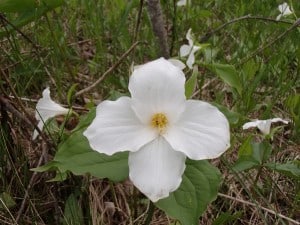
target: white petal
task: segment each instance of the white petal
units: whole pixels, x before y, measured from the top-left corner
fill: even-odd
[[[261,120],[260,123],[258,123],[257,127],[262,133],[266,135],[270,133],[271,124],[271,120]]]
[[[180,49],[180,54],[179,52],[180,56],[180,57],[184,57],[189,55],[192,49],[192,46],[188,45],[185,45],[185,44],[181,46]]]
[[[185,65],[183,62],[177,59],[171,59],[173,58],[167,60],[172,63],[172,64],[176,66],[180,69],[182,70],[185,69],[186,66]]]
[[[280,119],[282,118],[272,118],[274,119],[270,119],[272,123],[279,122],[281,122],[285,124],[287,124],[291,121]]]
[[[193,46],[193,41],[191,31],[193,30],[190,28],[187,33],[186,36],[187,41],[188,39],[189,46]]]
[[[291,12],[289,5],[285,2],[284,3],[279,5],[278,8],[281,13],[283,16],[292,14],[292,10]]]
[[[247,129],[253,127],[257,127],[262,133],[266,135],[270,133],[271,123],[278,122],[282,122],[286,124],[290,123],[289,122],[288,120],[284,120],[280,118],[272,118],[274,119],[262,120],[258,120],[250,122],[244,124],[242,128],[245,129]]]
[[[145,64],[137,68],[133,73],[129,81],[129,88],[132,98],[132,107],[141,121],[145,124],[149,125],[152,116],[157,113],[164,113],[170,122],[178,119],[178,118],[184,109],[186,97],[184,88],[185,80],[185,76],[182,71],[164,58],[161,58]]]
[[[195,61],[195,55],[194,57],[195,52],[199,50],[201,48],[198,46],[193,46],[192,49],[192,51],[191,51],[186,63],[189,68],[192,69],[193,67],[193,65]]]
[[[169,196],[169,193],[175,191],[179,186],[182,180],[182,175],[185,169],[185,155],[179,152],[173,150],[171,146],[168,143],[163,137],[159,136],[158,138],[143,147],[139,151],[129,154],[129,176],[134,185],[152,201],[155,202],[161,199]]]
[[[248,129],[252,127],[256,127],[264,134],[268,134],[270,133],[271,121],[272,120],[255,120],[257,121],[248,122],[244,124],[242,128],[244,129]]]
[[[52,100],[50,96],[50,92],[49,88],[46,88],[43,92],[43,96],[42,98],[38,100],[38,102],[36,106],[36,110],[35,115],[36,119],[39,121],[38,126],[42,131],[45,122],[50,118],[54,117],[58,115],[63,115],[68,113],[69,111],[69,109],[67,109],[61,106]],[[36,138],[38,134],[36,130],[35,129],[32,138],[33,139],[35,139]]]
[[[122,97],[115,101],[104,101],[97,106],[97,112],[95,118],[91,124],[84,133],[89,141],[91,147],[98,152],[108,154],[106,155],[111,155],[117,152],[126,151],[136,151],[142,146],[153,140],[156,136],[155,131],[149,127],[142,124],[136,116],[131,107],[131,99],[128,97]]]
[[[185,6],[187,2],[187,0],[180,0],[177,2],[177,6]]]
[[[259,123],[260,125],[261,121],[262,120],[257,120],[249,122],[246,123],[242,126],[243,130],[248,129],[253,127],[257,127]]]
[[[178,122],[168,129],[166,133],[163,135],[173,148],[178,151],[182,152],[192,159],[197,160],[216,158],[222,154],[230,145],[230,137],[229,124],[225,116],[215,107],[206,102],[193,100],[188,100],[185,111]]]

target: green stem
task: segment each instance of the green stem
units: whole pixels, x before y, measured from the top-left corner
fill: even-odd
[[[151,223],[154,212],[155,207],[152,201],[150,201],[149,208],[148,210],[146,219],[144,225],[150,225],[150,223]]]

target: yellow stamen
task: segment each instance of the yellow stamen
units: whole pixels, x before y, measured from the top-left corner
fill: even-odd
[[[168,120],[165,114],[161,113],[157,113],[153,115],[151,121],[151,126],[158,129],[160,133],[163,132],[166,127],[168,123]]]

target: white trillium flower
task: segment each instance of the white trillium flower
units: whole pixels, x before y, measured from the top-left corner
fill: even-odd
[[[160,58],[135,68],[129,80],[129,90],[132,97],[121,97],[115,101],[104,101],[97,106],[96,117],[84,133],[88,140],[92,149],[110,155],[118,152],[129,151],[129,177],[135,186],[153,202],[169,196],[169,193],[176,190],[182,181],[182,175],[185,169],[185,163],[186,157],[195,160],[209,159],[219,157],[230,145],[230,138],[229,125],[225,116],[215,107],[205,102],[196,100],[186,100],[185,93],[185,76],[182,71],[164,58]]]
[[[178,6],[186,6],[188,2],[190,5],[190,0],[180,0],[175,4]]]
[[[248,129],[252,127],[256,127],[265,135],[266,135],[270,134],[270,130],[271,126],[272,123],[281,122],[288,125],[289,121],[281,119],[282,118],[272,118],[274,119],[262,120],[258,120],[250,122],[245,123],[242,128],[245,130],[246,129]]]
[[[280,13],[276,18],[276,20],[280,20],[282,16],[287,16],[293,14],[293,13],[290,8],[288,4],[285,2],[284,3],[279,5],[278,8],[280,12]]]
[[[48,86],[43,92],[43,97],[37,101],[35,116],[38,122],[38,127],[41,131],[43,128],[45,122],[49,119],[58,115],[63,115],[68,113],[69,109],[67,109],[61,106],[53,101],[50,96],[50,91]],[[32,138],[34,140],[38,135],[38,134],[37,130],[34,130]]]
[[[199,50],[201,48],[198,46],[194,46],[194,44],[192,38],[191,31],[191,27],[186,34],[186,39],[187,39],[189,44],[187,45],[185,44],[180,47],[180,57],[184,57],[188,56],[188,58],[186,62],[187,66],[191,69],[193,68],[193,65],[195,61],[195,55],[194,57],[195,52]]]

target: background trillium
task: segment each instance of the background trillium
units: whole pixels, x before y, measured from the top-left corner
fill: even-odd
[[[274,119],[262,120],[258,120],[250,122],[245,123],[242,128],[244,129],[248,129],[252,127],[256,127],[265,135],[266,135],[270,134],[270,130],[271,124],[277,122],[281,122],[287,124],[289,123],[289,121],[281,119],[282,118],[272,118]]]
[[[164,58],[160,58],[135,68],[129,80],[129,89],[131,97],[122,97],[115,101],[104,101],[97,106],[96,117],[84,133],[93,149],[101,153],[111,155],[117,152],[130,151],[128,160],[129,166],[129,176],[134,185],[150,199],[154,202],[166,197],[179,187],[185,167],[185,161],[186,157],[196,160],[209,159],[220,156],[229,146],[230,139],[229,126],[227,119],[217,108],[203,101],[191,100],[186,100],[184,87],[185,83],[185,77],[182,71]]]
[[[290,9],[289,5],[285,2],[284,3],[279,5],[278,8],[278,9],[280,12],[280,13],[276,18],[276,20],[280,20],[282,16],[287,16],[293,13]]]
[[[67,109],[61,106],[53,101],[50,96],[50,91],[48,86],[43,92],[43,96],[42,98],[38,100],[38,102],[36,106],[35,118],[37,119],[39,129],[42,130],[44,125],[48,119],[49,119],[58,115],[63,115],[68,113],[69,109]],[[34,130],[32,138],[33,140],[37,137],[38,133],[37,130]]]
[[[180,47],[180,57],[184,57],[188,56],[188,58],[186,62],[187,65],[191,70],[195,61],[195,55],[194,57],[195,52],[199,50],[201,48],[198,46],[194,46],[191,33],[191,27],[186,34],[186,39],[187,39],[189,44],[187,45],[185,44]]]

